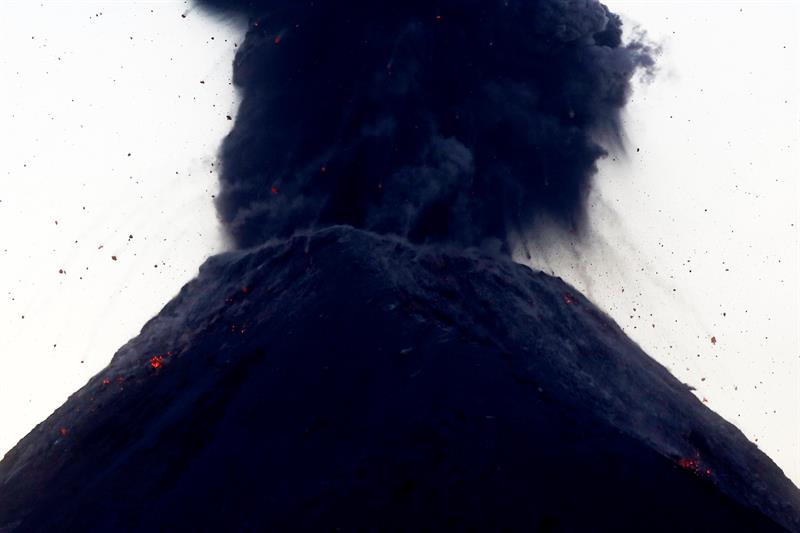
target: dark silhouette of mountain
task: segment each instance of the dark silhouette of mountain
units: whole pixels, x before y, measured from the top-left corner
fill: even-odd
[[[191,282],[114,357],[112,362],[10,451],[0,464],[0,531],[442,531],[800,531],[800,494],[779,468],[733,426],[701,404],[687,388],[625,336],[611,319],[561,280],[494,256],[413,246],[399,240],[345,227],[334,227],[309,235],[210,258]]]

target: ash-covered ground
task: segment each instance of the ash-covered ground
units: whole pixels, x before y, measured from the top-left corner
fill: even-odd
[[[687,388],[628,339],[611,319],[564,282],[501,257],[410,244],[397,238],[340,226],[210,258],[193,281],[115,355],[112,363],[20,442],[0,463],[0,528],[1,532],[56,531],[366,531],[472,530],[497,531],[800,531],[800,493],[770,459],[731,425],[699,402]]]

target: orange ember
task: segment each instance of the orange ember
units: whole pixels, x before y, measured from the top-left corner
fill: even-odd
[[[710,477],[713,473],[711,469],[702,465],[699,459],[682,458],[677,461],[677,463],[680,467],[693,473],[701,477]]]

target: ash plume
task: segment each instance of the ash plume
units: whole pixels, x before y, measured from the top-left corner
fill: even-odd
[[[621,19],[596,0],[335,0],[263,0],[243,1],[199,0],[200,5],[213,11],[246,16],[250,26],[234,61],[234,81],[243,98],[233,129],[221,146],[222,175],[217,210],[235,246],[248,247],[302,230],[343,223],[377,232],[402,235],[414,242],[445,242],[464,247],[506,242],[509,231],[527,231],[540,214],[574,231],[583,227],[585,201],[598,160],[607,152],[598,140],[621,138],[620,112],[626,103],[635,71],[654,68],[650,48],[641,40],[623,43]]]

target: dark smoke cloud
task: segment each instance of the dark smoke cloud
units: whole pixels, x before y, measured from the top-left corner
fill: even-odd
[[[236,246],[247,247],[300,230],[339,223],[406,236],[413,241],[444,241],[463,246],[480,245],[497,238],[505,243],[509,230],[526,230],[540,213],[574,229],[581,227],[585,200],[597,160],[606,153],[596,139],[620,137],[619,114],[628,97],[631,78],[639,67],[653,68],[648,46],[641,42],[623,43],[620,18],[594,0],[283,0],[241,1],[201,0],[203,7],[249,17],[248,33],[234,60],[234,81],[244,97],[235,124],[220,150],[223,167],[217,209]]]

